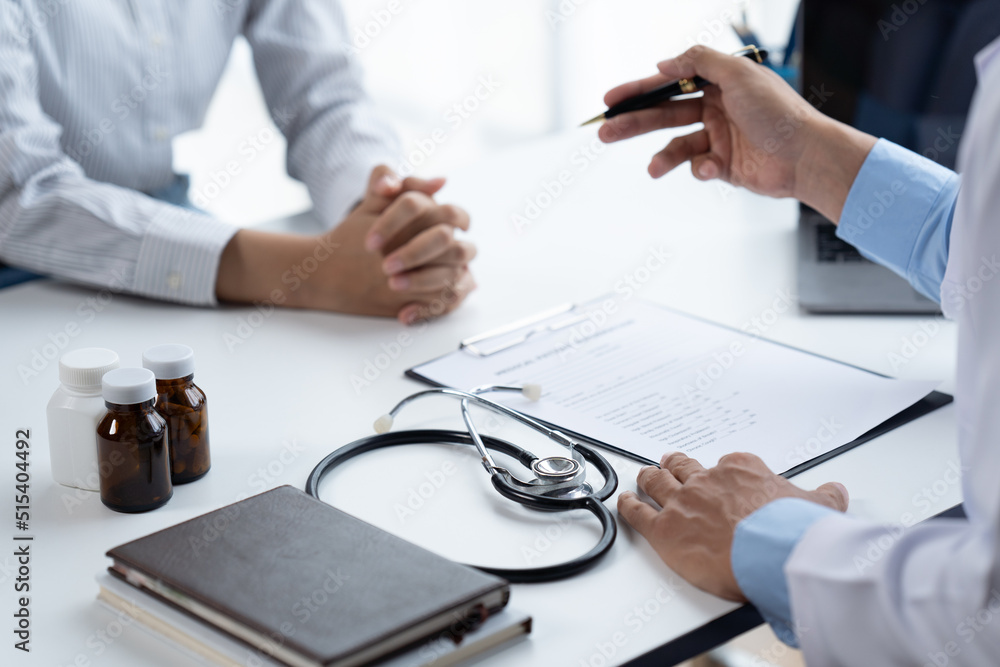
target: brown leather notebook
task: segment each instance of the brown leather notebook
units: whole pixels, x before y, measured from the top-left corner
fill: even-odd
[[[290,486],[283,486],[112,549],[106,554],[115,560],[110,572],[259,650],[261,654],[296,667],[349,667],[366,664],[445,631],[462,631],[507,603],[510,588],[505,581],[438,556],[315,499]]]

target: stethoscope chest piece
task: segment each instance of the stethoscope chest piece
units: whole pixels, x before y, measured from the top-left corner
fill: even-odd
[[[586,480],[586,465],[579,452],[574,449],[574,458],[555,456],[534,459],[528,467],[537,477],[527,484],[508,478],[511,483],[532,494],[546,498],[567,500],[584,498],[595,495],[593,488]],[[554,511],[565,510],[565,507],[531,505],[522,503],[528,508],[543,511]]]
[[[586,510],[595,516],[602,526],[602,535],[597,544],[586,554],[556,565],[524,569],[506,569],[472,566],[515,582],[539,582],[564,578],[589,568],[611,548],[616,536],[616,522],[604,503],[617,489],[617,475],[608,461],[594,450],[580,445],[565,435],[513,409],[479,396],[486,391],[519,391],[533,400],[540,396],[540,388],[530,385],[523,387],[486,387],[467,392],[445,388],[424,391],[406,399],[376,422],[377,435],[358,440],[333,452],[317,465],[307,480],[306,492],[318,498],[321,479],[340,464],[360,454],[386,447],[414,444],[448,444],[472,446],[478,449],[483,467],[489,474],[494,488],[503,496],[527,508],[542,511]],[[419,430],[390,433],[394,417],[401,407],[416,397],[440,393],[462,399],[462,413],[469,431]],[[569,456],[539,457],[505,440],[480,434],[473,423],[468,405],[470,401],[510,417],[544,434],[567,448]],[[517,478],[493,459],[490,450],[506,455],[526,466],[535,476],[528,481]],[[587,463],[591,464],[604,479],[604,485],[597,491],[586,481]]]
[[[556,483],[578,480],[586,473],[582,464],[574,459],[560,456],[554,456],[537,459],[531,463],[531,468],[540,480],[550,480]]]

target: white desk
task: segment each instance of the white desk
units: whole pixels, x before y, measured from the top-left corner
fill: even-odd
[[[311,468],[331,449],[370,432],[372,420],[418,386],[401,375],[406,368],[449,351],[462,338],[568,301],[584,300],[615,289],[615,284],[644,264],[651,247],[671,252],[672,260],[644,283],[639,295],[734,327],[759,317],[769,337],[878,371],[905,377],[944,379],[943,391],[953,390],[955,331],[947,322],[905,365],[894,369],[890,359],[919,329],[919,319],[904,317],[814,317],[790,311],[775,317],[771,303],[794,288],[793,235],[796,206],[696,182],[686,171],[652,182],[644,172],[649,156],[666,140],[643,138],[593,154],[592,131],[580,131],[516,150],[454,175],[442,196],[469,209],[481,255],[473,267],[481,287],[455,315],[408,333],[394,321],[280,310],[259,319],[254,308],[193,309],[116,296],[95,313],[93,291],[46,281],[1,291],[0,431],[7,528],[0,530],[0,609],[5,617],[1,664],[130,666],[192,664],[185,656],[130,627],[96,604],[94,577],[108,565],[103,552],[115,545],[282,483],[302,487]],[[117,515],[102,506],[97,496],[60,487],[50,479],[44,406],[58,382],[55,361],[24,383],[17,372],[72,322],[80,328],[70,347],[103,346],[118,350],[124,365],[138,365],[142,349],[161,342],[184,342],[196,350],[196,380],[209,394],[213,469],[204,480],[177,488],[169,505],[146,515]],[[414,447],[409,451],[374,454],[346,466],[326,489],[326,500],[453,558],[509,566],[557,561],[590,545],[596,531],[591,522],[523,511],[496,496],[474,458],[463,451]],[[593,570],[561,583],[515,586],[511,603],[535,616],[532,638],[484,660],[483,664],[601,666],[635,659],[735,608],[680,583],[641,539],[622,524],[619,540],[608,557]],[[830,479],[845,482],[855,500],[852,510],[889,523],[908,513],[924,518],[959,502],[960,489],[943,481],[957,460],[953,406],[948,406],[795,478],[808,487]],[[15,429],[31,428],[32,513],[31,610],[31,655],[13,650],[11,614],[14,608],[13,503]],[[573,180],[530,226],[517,234],[510,219],[563,171]],[[400,425],[457,425],[457,406],[446,402],[403,414]],[[402,332],[411,340],[368,386],[357,393],[350,380],[395,343]],[[448,460],[457,468],[411,515],[399,511]],[[611,455],[626,488],[633,488],[637,465]]]

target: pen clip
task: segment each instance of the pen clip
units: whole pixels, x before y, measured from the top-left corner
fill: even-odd
[[[760,49],[755,44],[750,44],[731,54],[737,57],[745,57],[751,54],[753,55],[753,59],[759,64],[764,64],[764,57]]]

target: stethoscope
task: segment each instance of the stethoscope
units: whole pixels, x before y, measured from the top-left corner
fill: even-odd
[[[576,558],[559,564],[534,568],[508,569],[471,565],[476,568],[517,583],[550,581],[574,575],[594,565],[612,546],[616,537],[616,522],[604,503],[617,489],[617,475],[607,460],[597,452],[576,442],[566,435],[518,411],[486,398],[480,394],[498,391],[518,392],[534,401],[541,396],[541,387],[529,384],[522,387],[502,386],[483,386],[467,392],[448,388],[438,388],[421,391],[403,399],[388,413],[375,421],[376,435],[360,439],[332,452],[313,469],[306,483],[306,492],[316,498],[321,480],[337,466],[361,454],[386,447],[415,444],[450,444],[475,446],[496,490],[503,496],[529,508],[545,511],[589,510],[602,525],[602,537],[591,550]],[[502,439],[480,434],[469,411],[471,402],[515,420],[541,433],[569,450],[569,456],[538,457],[529,451]],[[413,400],[434,395],[446,395],[461,399],[461,412],[467,431],[431,429],[389,432],[399,411]],[[532,479],[523,481],[495,462],[491,450],[514,458],[534,474]],[[604,480],[604,485],[596,492],[586,480],[586,463],[592,464]]]

